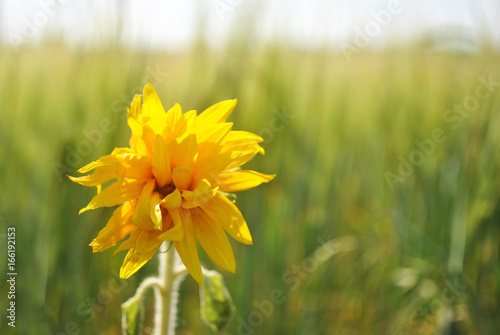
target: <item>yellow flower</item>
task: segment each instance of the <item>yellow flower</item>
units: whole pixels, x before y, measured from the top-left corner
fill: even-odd
[[[258,153],[265,154],[259,144],[263,138],[249,132],[232,130],[233,123],[225,122],[237,103],[237,99],[224,101],[211,106],[198,116],[195,110],[182,114],[181,108],[177,103],[165,113],[159,98],[151,83],[144,87],[142,108],[140,95],[135,96],[128,111],[128,123],[132,132],[129,148],[115,148],[112,153],[81,168],[78,173],[95,172],[83,177],[68,177],[73,181],[85,186],[97,186],[98,193],[80,213],[91,209],[121,205],[114,212],[106,226],[90,244],[95,252],[107,250],[129,236],[114,253],[129,249],[120,271],[120,278],[128,278],[154,256],[163,241],[171,241],[188,271],[201,286],[203,279],[196,244],[196,240],[216,264],[231,272],[235,273],[235,260],[226,232],[235,239],[245,244],[252,244],[252,238],[244,218],[236,206],[223,193],[241,191],[272,180],[276,176],[238,168]],[[101,190],[102,184],[115,179],[113,183]]]

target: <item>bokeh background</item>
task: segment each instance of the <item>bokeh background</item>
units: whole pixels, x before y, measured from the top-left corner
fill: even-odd
[[[496,0],[428,1],[249,1],[245,0],[171,1],[13,1],[0,1],[0,161],[0,303],[0,334],[120,334],[121,303],[129,299],[142,279],[157,272],[154,260],[127,281],[116,278],[124,253],[111,258],[112,251],[92,254],[88,245],[112,214],[112,209],[100,209],[77,216],[96,191],[72,183],[64,176],[118,147],[128,145],[129,130],[124,119],[129,101],[150,81],[156,88],[166,108],[178,101],[185,110],[202,110],[220,100],[238,98],[238,105],[230,119],[237,128],[263,135],[266,155],[257,157],[247,165],[259,171],[278,174],[270,184],[238,194],[237,204],[247,220],[255,242],[251,247],[232,242],[238,267],[234,275],[217,268],[202,252],[204,265],[222,272],[237,310],[224,334],[498,334],[500,327],[500,58],[500,6]],[[181,286],[178,334],[213,334],[200,320],[198,287],[190,277]],[[17,268],[16,329],[6,326],[7,285],[6,232],[11,225],[16,228]],[[272,305],[272,311],[258,309],[279,290],[286,301]],[[329,251],[326,258],[314,252],[321,247]],[[149,332],[149,306],[144,334]]]

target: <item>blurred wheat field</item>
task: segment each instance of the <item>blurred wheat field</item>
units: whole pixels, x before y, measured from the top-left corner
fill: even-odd
[[[239,194],[236,201],[251,229],[255,245],[248,247],[233,242],[237,267],[235,275],[221,271],[238,310],[226,333],[235,335],[246,321],[259,303],[270,298],[274,290],[282,291],[286,299],[247,334],[493,334],[500,328],[500,225],[500,85],[466,117],[448,111],[472,96],[482,79],[500,82],[499,54],[487,48],[472,54],[433,51],[420,43],[379,52],[363,52],[349,64],[342,56],[325,50],[302,50],[286,44],[264,45],[230,44],[226,49],[212,50],[200,43],[190,50],[176,53],[149,52],[113,46],[91,49],[73,49],[57,42],[46,43],[36,49],[0,50],[0,95],[3,107],[0,128],[0,186],[0,220],[2,227],[16,226],[18,281],[17,334],[67,334],[80,330],[82,334],[120,334],[121,303],[131,296],[141,279],[157,271],[153,261],[127,281],[116,279],[124,254],[111,257],[111,251],[93,254],[88,245],[111,216],[112,209],[101,209],[77,216],[79,209],[87,204],[94,192],[71,183],[64,175],[75,175],[78,168],[117,147],[128,146],[129,130],[124,119],[127,105],[147,82],[153,83],[166,109],[178,101],[184,112],[195,108],[199,112],[222,99],[239,98],[231,119],[237,128],[263,135],[266,156],[253,158],[248,167],[278,176],[268,185]],[[197,285],[190,277],[182,284],[178,334],[210,334],[210,330],[200,321]],[[402,159],[406,159],[419,148],[414,142],[431,138],[438,127],[445,137],[410,175],[391,187],[386,172],[397,174]],[[345,237],[354,245],[349,251],[340,252],[309,272],[304,262],[326,241]],[[216,266],[200,251],[207,268]],[[102,134],[93,138],[93,144],[85,134]],[[1,269],[6,268],[6,258],[0,259]]]

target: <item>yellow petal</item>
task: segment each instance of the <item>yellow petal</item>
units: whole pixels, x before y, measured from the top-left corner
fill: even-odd
[[[186,190],[182,192],[182,207],[188,209],[197,207],[208,201],[216,195],[219,187],[212,189],[211,185],[207,179],[203,179],[197,186],[194,191],[188,191]]]
[[[224,142],[229,145],[237,145],[255,143],[259,143],[263,142],[263,138],[257,135],[250,132],[244,131],[231,131],[226,137]]]
[[[148,145],[145,142],[142,137],[142,126],[135,120],[132,119],[128,122],[131,129],[136,128],[141,129],[140,132],[140,136],[136,135],[133,131],[129,143],[131,148],[135,151],[141,155],[146,155],[150,156],[151,152]]]
[[[173,242],[176,249],[183,263],[188,271],[198,283],[201,287],[203,284],[203,277],[200,264],[199,257],[196,246],[196,242],[193,229],[191,217],[189,210],[182,210],[181,208],[180,213],[181,219],[184,231],[184,236],[182,240]]]
[[[130,249],[125,258],[120,271],[120,278],[125,279],[129,278],[131,276],[135,273],[151,259],[155,255],[156,251],[152,251],[148,253],[139,254],[134,249]]]
[[[235,261],[233,251],[225,233],[219,224],[214,221],[211,217],[201,210],[197,210],[192,216],[193,222],[193,226],[196,238],[203,248],[214,262],[225,269],[233,273],[235,272]]]
[[[173,209],[177,208],[181,205],[182,199],[180,191],[176,188],[173,192],[166,196],[164,198],[161,202],[161,206],[166,208],[169,209]]]
[[[131,108],[127,108],[127,122],[132,132],[130,142],[130,146],[137,152],[142,155],[146,155],[150,153],[147,145],[143,139],[143,123],[139,121],[141,118],[141,95],[135,95],[133,99],[131,104]]]
[[[159,248],[163,241],[158,239],[158,236],[162,233],[158,231],[145,230],[141,230],[141,231],[137,240],[135,248],[138,253],[147,253],[154,250],[155,252]]]
[[[182,115],[182,111],[180,105],[176,102],[175,105],[167,111],[166,115],[167,129],[173,130],[174,126],[181,117]],[[164,137],[168,138],[168,135]]]
[[[134,180],[124,180],[122,183],[116,182],[112,184],[102,191],[96,195],[86,207],[80,210],[79,214],[89,210],[101,207],[111,207],[129,200],[133,199],[138,198],[142,191],[144,184],[143,182]]]
[[[197,139],[199,143],[206,142],[219,143],[230,133],[233,123],[219,123],[221,124],[216,124],[205,128],[201,130],[197,133]]]
[[[124,260],[122,266],[120,270],[120,278],[126,279],[135,273],[149,261],[156,253],[160,247],[160,245],[164,241],[158,240],[159,243],[157,247],[149,251],[144,253],[140,253],[135,249],[130,249],[128,253]],[[157,243],[152,245],[156,246]]]
[[[134,230],[132,230],[128,239],[121,243],[119,247],[113,252],[113,256],[122,251],[127,249],[131,249],[135,248],[137,240],[142,230],[142,229],[136,227]]]
[[[169,213],[173,223],[173,227],[170,227],[165,233],[161,234],[158,238],[166,241],[179,241],[183,239],[184,235],[184,231],[180,215],[180,211],[179,207],[174,209],[168,209]]]
[[[228,198],[221,194],[217,194],[214,198],[209,201],[206,206],[202,206],[203,211],[207,213],[211,218],[222,226],[226,232],[230,234],[233,238],[242,243],[249,245],[253,244],[251,235],[247,225],[240,211]]]
[[[165,138],[169,140],[176,138],[182,139],[188,135],[194,132],[194,128],[193,128],[196,118],[197,114],[195,109],[191,111],[187,112],[179,117],[174,126],[170,134],[164,134]]]
[[[172,142],[172,167],[176,168],[177,167],[186,167],[194,162],[195,156],[198,150],[198,147],[196,138],[196,134],[190,134],[179,142],[177,140]]]
[[[135,153],[129,153],[127,154],[121,154],[119,157],[119,162],[120,166],[117,170],[117,178],[127,178],[140,180],[145,181],[152,179],[151,158],[147,156],[143,156]]]
[[[212,156],[216,156],[220,154],[223,147],[220,143],[208,142],[202,142],[198,144],[198,154],[196,160],[197,162],[201,162],[208,159]]]
[[[152,221],[151,214],[152,194],[155,187],[155,181],[150,179],[143,188],[142,192],[138,198],[138,200],[134,216],[132,217],[132,221],[139,227],[143,229],[150,230],[155,229],[155,222]],[[159,202],[159,196],[158,198],[158,204]]]
[[[194,127],[196,123],[197,115],[197,111],[195,110],[191,110],[182,115],[184,116],[184,118],[186,121],[186,131],[194,131]]]
[[[68,176],[68,178],[74,182],[75,182],[87,187],[100,185],[114,178],[115,178],[116,173],[115,172],[111,170],[106,170],[101,169],[97,170],[93,173],[89,175],[80,177],[76,177]]]
[[[141,128],[142,133],[141,138],[144,143],[146,148],[146,152],[142,154],[139,150],[138,152],[143,155],[147,155],[152,156],[154,151],[154,148],[156,137],[154,130],[147,125],[142,125]]]
[[[206,179],[212,184],[219,175],[236,157],[232,153],[225,153],[211,156],[201,157],[197,159],[193,173],[192,185],[196,187],[201,180]]]
[[[137,152],[142,155],[152,155],[155,141],[155,133],[151,126],[153,126],[157,128],[151,120],[150,116],[144,118],[141,112],[140,107],[141,95],[135,95],[130,109],[128,109],[127,120],[129,127],[131,128],[132,134],[130,142],[131,147]]]
[[[134,95],[129,112],[129,113],[133,118],[137,119],[140,117],[141,113],[141,95],[137,94],[135,95]]]
[[[158,96],[153,86],[149,83],[144,87],[143,94],[143,100],[142,115],[144,123],[151,127],[155,134],[162,134],[166,126],[166,117],[164,109]]]
[[[98,168],[115,169],[119,164],[119,159],[120,155],[118,154],[112,154],[110,155],[106,155],[99,158],[99,160],[90,163],[81,168],[76,172],[81,173],[86,173],[92,170],[94,170]]]
[[[158,193],[154,191],[151,195],[150,204],[150,217],[154,225],[154,228],[158,230],[162,230],[162,215],[160,205],[161,201]]]
[[[232,123],[224,123],[211,126],[201,131],[197,134],[198,148],[198,156],[197,160],[202,160],[209,156],[219,154],[223,148],[222,143],[224,139],[231,131]],[[227,149],[226,152],[230,152]]]
[[[111,155],[115,155],[130,154],[134,154],[136,153],[133,149],[124,147],[115,147],[112,152]]]
[[[157,135],[156,138],[155,147],[152,162],[153,169],[152,170],[154,176],[155,176],[158,186],[162,187],[171,181],[171,170],[169,152],[168,154],[164,138],[160,135]]]
[[[236,171],[228,172],[224,172],[219,175],[216,180],[215,183],[220,186],[220,190],[224,192],[233,192],[246,190],[257,186],[262,183],[266,183],[272,180],[276,175],[268,175],[260,173],[255,171],[249,170],[238,170]]]
[[[226,167],[225,171],[231,170],[235,168],[239,167],[244,164],[250,160],[258,153],[264,154],[264,149],[257,144],[252,145],[254,146],[248,146],[243,150],[238,150],[242,154],[238,157]]]
[[[140,155],[136,153],[122,150],[124,148],[116,148],[111,155],[107,155],[102,157],[98,160],[86,165],[77,171],[81,173],[85,173],[91,170],[95,169],[95,174],[85,177],[81,177],[73,181],[87,183],[90,186],[96,186],[96,182],[109,178],[108,180],[114,178],[120,179],[128,178],[142,180],[151,179],[152,175],[150,170],[151,160],[149,157]]]
[[[249,132],[241,131],[231,131],[225,138],[223,142],[223,148],[221,149],[221,153],[236,151],[240,152],[241,156],[236,159],[225,170],[230,170],[240,166],[246,163],[258,153],[265,154],[264,148],[257,144],[264,140],[259,136]]]
[[[254,150],[263,154],[264,154],[264,150],[258,143],[262,142],[262,138],[254,134],[248,132],[238,131],[232,131],[223,139],[223,148],[220,152],[243,151]]]
[[[217,103],[208,108],[199,115],[197,119],[196,124],[197,129],[201,129],[215,124],[225,122],[235,107],[237,103],[237,99],[232,100],[228,100]]]
[[[182,190],[188,189],[191,184],[192,178],[192,170],[186,167],[178,167],[180,168],[175,168],[172,173],[172,178],[174,183],[177,188],[177,189]]]
[[[130,202],[127,202],[116,209],[105,227],[101,230],[96,238],[89,244],[93,247],[93,252],[100,252],[109,249],[124,239],[136,227],[130,220],[133,214],[133,208]]]

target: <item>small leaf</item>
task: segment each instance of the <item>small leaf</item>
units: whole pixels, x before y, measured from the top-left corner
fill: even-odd
[[[142,301],[145,293],[148,288],[155,288],[155,296],[157,300],[159,293],[158,289],[160,285],[157,278],[151,277],[145,279],[140,285],[137,290],[133,297],[129,298],[126,302],[121,305],[122,311],[122,331],[124,335],[132,335],[141,334],[142,330],[144,315],[144,307]]]
[[[232,318],[235,310],[235,308],[230,295],[225,285],[222,275],[215,271],[206,271],[205,268],[203,272],[204,280],[204,284],[200,289],[200,312],[202,321],[216,332],[222,331]]]
[[[130,335],[139,333],[139,327],[138,317],[141,306],[141,299],[129,299],[126,303],[122,304],[122,329],[124,330],[124,334]]]

